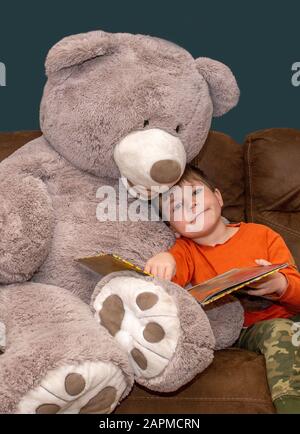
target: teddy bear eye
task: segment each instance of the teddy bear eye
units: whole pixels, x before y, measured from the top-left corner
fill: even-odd
[[[145,127],[149,125],[149,120],[145,120],[144,123],[143,127],[145,128]]]
[[[181,124],[177,125],[176,130],[175,128],[176,134],[177,132],[178,134],[181,129],[181,125],[179,125]]]

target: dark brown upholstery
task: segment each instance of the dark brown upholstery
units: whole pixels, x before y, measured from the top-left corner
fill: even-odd
[[[41,131],[22,131],[18,132],[4,132],[0,133],[0,161],[7,157],[23,145],[31,140],[35,139],[41,135]]]
[[[259,131],[248,135],[244,147],[244,157],[246,176],[246,211],[247,221],[265,224],[281,234],[292,252],[296,263],[300,268],[300,130],[283,129],[271,129]]]
[[[249,134],[243,147],[226,135],[216,132],[211,132],[201,153],[194,161],[219,186],[224,198],[224,215],[231,221],[251,221],[268,225],[278,232],[284,237],[299,266],[300,263],[300,131],[289,129],[271,129]],[[273,413],[274,409],[267,386],[264,359],[261,355],[238,349],[228,349],[216,353],[214,361],[211,366],[191,383],[176,393],[164,395],[151,393],[137,386],[116,410],[116,413],[158,413],[162,414],[181,413]],[[41,132],[21,132],[17,133],[0,133],[0,161],[28,141],[38,136]]]
[[[175,393],[162,395],[149,392],[139,387],[135,386],[129,397],[124,400],[116,410],[116,414],[135,413],[145,413],[168,414],[181,413],[186,414],[191,413],[195,414],[214,413],[275,413],[268,389],[265,373],[265,366],[263,357],[252,352],[238,349],[229,349],[217,352],[213,363],[191,383]]]

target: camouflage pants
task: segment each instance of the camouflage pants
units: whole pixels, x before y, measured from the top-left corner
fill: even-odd
[[[266,364],[267,378],[272,398],[273,401],[284,396],[295,396],[300,397],[300,314],[290,319],[280,318],[261,321],[242,331],[240,337],[235,345],[241,348],[247,349],[264,355]]]

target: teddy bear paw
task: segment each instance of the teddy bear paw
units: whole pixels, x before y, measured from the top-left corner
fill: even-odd
[[[180,323],[176,305],[174,299],[160,286],[153,282],[129,276],[120,276],[111,279],[103,285],[102,281],[97,285],[92,306],[95,313],[96,320],[107,329],[110,333],[126,351],[138,382],[140,378],[149,379],[159,376],[169,364],[175,352],[180,334]]]
[[[50,371],[42,381],[39,386],[31,390],[23,397],[18,406],[16,413],[29,414],[50,414],[59,413],[71,414],[75,413],[100,414],[104,414],[111,413],[119,402],[126,387],[126,383],[122,371],[112,363],[94,362],[85,362],[79,365],[69,365]]]

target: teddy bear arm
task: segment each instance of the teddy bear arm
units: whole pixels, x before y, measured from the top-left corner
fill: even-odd
[[[53,228],[53,212],[51,198],[43,181],[30,175],[22,174],[8,174],[3,171],[0,181],[2,186],[0,194],[0,283],[4,284],[22,282],[29,280],[37,269],[42,265],[49,251]]]

